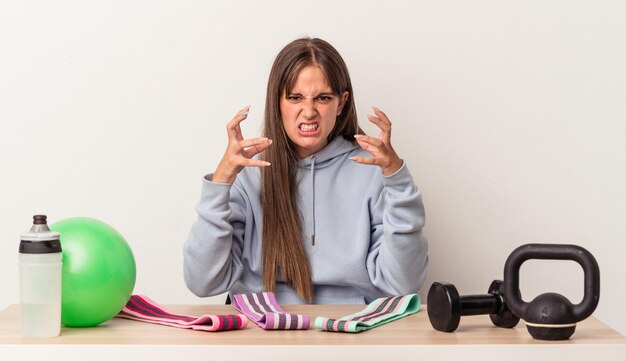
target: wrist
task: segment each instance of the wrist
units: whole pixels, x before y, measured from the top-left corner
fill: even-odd
[[[230,184],[234,183],[236,177],[237,172],[225,170],[223,166],[219,164],[213,175],[211,180],[212,182]]]
[[[214,173],[210,180],[211,182],[227,184],[233,184],[235,179],[235,177],[225,177],[221,176],[216,173]]]
[[[390,176],[398,172],[403,165],[403,163],[402,159],[398,158],[397,159],[391,162],[388,166],[383,168],[383,176]]]

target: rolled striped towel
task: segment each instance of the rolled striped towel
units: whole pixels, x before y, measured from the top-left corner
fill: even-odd
[[[310,319],[307,315],[293,314],[289,314],[284,311],[276,301],[275,296],[272,292],[259,292],[261,293],[239,294],[233,295],[233,305],[237,311],[244,313],[249,319],[263,329],[268,330],[304,330],[309,328]]]
[[[331,319],[323,317],[317,317],[315,321],[315,328],[327,331],[342,332],[361,332],[393,321],[402,318],[419,311],[420,305],[420,298],[416,293],[403,296],[398,296],[382,298],[377,299],[371,303],[362,311],[336,319]]]
[[[213,315],[209,314],[198,317],[176,314],[168,312],[155,302],[143,295],[132,295],[130,299],[116,317],[157,324],[174,327],[205,331],[221,331],[242,329],[247,327],[248,321],[246,317],[241,314],[219,315]]]

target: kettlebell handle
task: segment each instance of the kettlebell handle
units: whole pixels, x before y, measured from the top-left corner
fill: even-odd
[[[512,311],[517,315],[525,315],[529,304],[521,299],[521,294],[519,290],[519,271],[522,264],[526,261],[531,259],[554,260],[571,260],[580,264],[584,272],[584,293],[583,300],[578,304],[573,306],[572,313],[577,322],[586,318],[592,314],[596,307],[599,301],[600,287],[600,274],[597,262],[591,253],[585,249],[576,245],[560,244],[526,244],[515,249],[508,258],[505,264],[504,273],[504,291],[507,304]]]

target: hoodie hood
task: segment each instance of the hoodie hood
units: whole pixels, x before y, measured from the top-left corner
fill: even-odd
[[[336,157],[352,151],[357,148],[359,148],[359,146],[345,139],[341,136],[338,136],[319,152],[313,155],[303,159],[298,162],[298,168],[311,169],[312,167],[320,169],[331,165]]]

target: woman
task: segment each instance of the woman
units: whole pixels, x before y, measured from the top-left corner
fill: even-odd
[[[381,131],[379,138],[366,136],[358,125],[351,83],[346,65],[337,51],[324,40],[306,38],[293,41],[278,54],[270,73],[267,91],[263,138],[244,139],[239,125],[248,115],[249,107],[242,109],[227,126],[229,142],[224,155],[214,173],[204,177],[201,200],[197,206],[198,218],[184,247],[184,268],[187,287],[198,296],[273,291],[279,303],[368,303],[379,297],[417,292],[424,281],[428,266],[427,242],[422,232],[424,213],[420,191],[414,184],[408,169],[390,144],[391,122],[377,107],[369,118]]]

